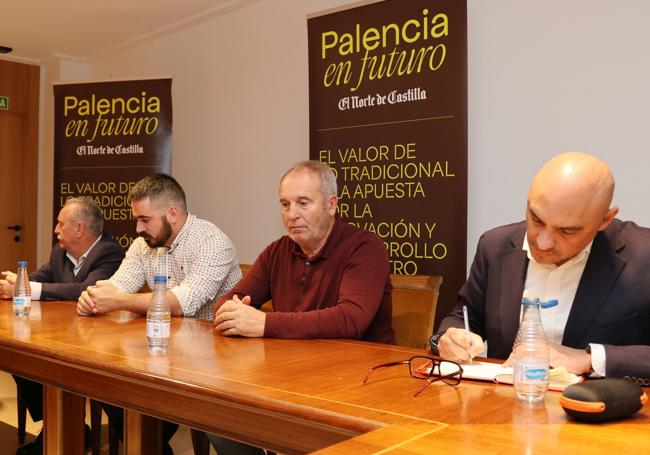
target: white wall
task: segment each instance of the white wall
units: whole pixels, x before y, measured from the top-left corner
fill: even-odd
[[[64,56],[56,55],[41,64],[41,82],[39,128],[38,186],[39,190],[37,196],[37,263],[42,264],[48,260],[52,248],[53,232],[53,212],[52,201],[53,175],[54,123],[53,84],[59,81],[86,80],[90,79],[90,66],[86,63]]]
[[[650,214],[645,205],[650,192],[645,175],[650,166],[648,150],[648,120],[650,116],[650,60],[645,45],[650,42],[650,28],[646,24],[650,3],[644,0],[468,0],[469,72],[469,208],[468,254],[470,261],[479,235],[485,229],[523,218],[528,181],[542,162],[558,152],[574,149],[592,152],[607,160],[617,177],[616,203],[622,208],[620,216],[650,226]],[[266,244],[283,233],[276,202],[277,180],[283,169],[293,162],[308,157],[307,15],[352,2],[341,0],[260,0],[242,2],[243,8],[230,10],[205,22],[91,61],[92,79],[173,76],[174,117],[173,173],[186,188],[191,211],[218,224],[236,243],[242,262],[251,262]]]
[[[650,40],[647,18],[650,14],[650,2],[643,0],[544,0],[468,0],[469,69],[469,161],[468,254],[472,257],[479,234],[490,227],[523,218],[528,184],[536,169],[547,159],[558,152],[575,149],[594,153],[609,163],[617,180],[615,202],[621,209],[619,216],[650,227],[650,213],[647,202],[650,192],[647,173],[650,168],[650,151],[648,134],[650,114],[650,58],[646,48]]]
[[[277,193],[278,180],[284,169],[294,162],[308,158],[309,150],[307,42],[306,14],[347,2],[275,0],[254,2],[234,11],[230,11],[207,22],[92,62],[93,76],[98,79],[172,75],[173,107],[174,111],[172,172],[186,189],[190,211],[215,223],[231,237],[237,247],[241,262],[251,263],[268,243],[284,233],[278,210]]]

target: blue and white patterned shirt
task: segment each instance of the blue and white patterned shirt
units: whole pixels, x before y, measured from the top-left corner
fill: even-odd
[[[135,240],[129,248],[121,265],[110,281],[124,292],[137,293],[145,283],[153,290],[154,275],[162,274],[167,276],[167,289],[174,293],[180,304],[184,316],[211,320],[214,304],[214,299],[228,292],[242,277],[235,248],[230,239],[218,228],[210,222],[189,214],[186,222],[169,249],[165,248],[150,248],[141,236]]]

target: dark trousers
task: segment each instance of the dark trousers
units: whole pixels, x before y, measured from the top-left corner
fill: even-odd
[[[272,452],[268,452],[261,448],[246,444],[213,434],[208,433],[207,436],[213,446],[219,455],[262,455],[271,454],[276,455]]]
[[[102,408],[108,417],[109,421],[110,429],[118,436],[120,440],[123,440],[124,414],[122,408],[112,405],[106,403],[102,403]],[[163,420],[162,423],[162,438],[163,454],[168,455],[173,454],[169,441],[178,429],[179,425],[174,423]]]
[[[33,421],[37,422],[43,419],[43,388],[41,384],[18,376],[12,375],[17,385],[17,391],[30,414]]]

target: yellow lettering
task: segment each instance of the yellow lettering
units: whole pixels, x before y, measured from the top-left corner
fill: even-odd
[[[380,39],[379,31],[375,28],[369,28],[364,32],[363,37],[363,47],[368,50],[372,50],[376,49],[379,45],[379,37]]]
[[[76,97],[72,96],[65,96],[64,99],[64,116],[68,116],[68,111],[75,108],[78,104],[78,101]]]
[[[88,129],[88,121],[84,119],[82,120],[72,120],[67,123],[65,129],[65,137],[73,137],[86,136]]]
[[[341,81],[343,81],[343,84],[347,84],[351,77],[351,64],[350,60],[345,62],[337,63],[333,63],[328,66],[324,75],[323,81],[324,87],[330,87],[333,83],[337,86],[341,85]]]
[[[414,19],[412,19],[405,22],[402,28],[402,39],[407,43],[412,43],[416,41],[420,38],[420,33],[418,30],[413,36],[409,37],[407,33],[410,26],[414,26],[417,30],[420,26],[420,22]]]
[[[430,36],[434,38],[439,38],[443,36],[448,36],[448,19],[447,15],[443,13],[440,13],[432,18],[432,24]]]
[[[326,59],[326,51],[336,46],[338,42],[338,34],[334,31],[329,31],[321,34],[321,39],[322,59]],[[328,38],[333,38],[332,40],[328,40]]]

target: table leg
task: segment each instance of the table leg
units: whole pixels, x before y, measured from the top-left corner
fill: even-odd
[[[124,432],[124,439],[125,455],[152,455],[162,453],[162,427],[161,420],[131,410],[125,409]]]
[[[85,413],[85,398],[81,396],[50,386],[44,385],[44,454],[49,455],[85,455],[85,429],[84,425]]]

